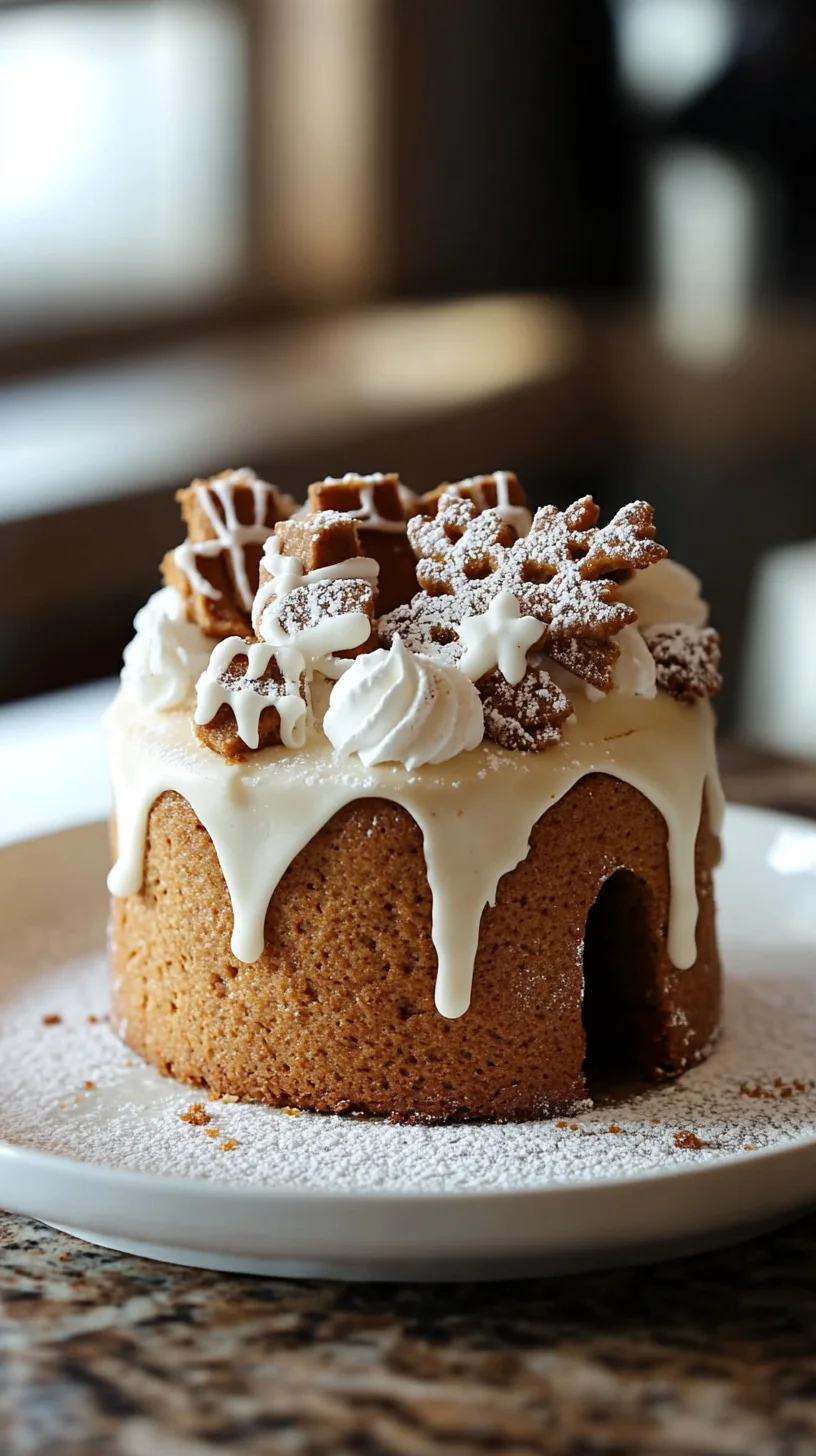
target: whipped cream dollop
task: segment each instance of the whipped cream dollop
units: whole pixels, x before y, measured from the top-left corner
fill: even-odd
[[[617,594],[619,599],[634,609],[638,616],[637,627],[641,629],[657,625],[680,623],[698,627],[707,624],[709,613],[708,605],[701,596],[701,581],[687,568],[667,557],[634,574],[632,579],[620,585]]]
[[[357,754],[365,766],[389,762],[402,763],[410,770],[425,764],[439,764],[481,744],[484,732],[482,704],[478,692],[468,678],[456,668],[408,651],[397,634],[390,648],[359,656],[333,689],[322,727],[333,746],[344,755]]]
[[[165,587],[150,597],[134,618],[135,636],[125,649],[121,681],[124,695],[142,706],[165,712],[192,702],[196,682],[209,663],[212,643],[197,626],[186,619],[184,602],[175,587]]]

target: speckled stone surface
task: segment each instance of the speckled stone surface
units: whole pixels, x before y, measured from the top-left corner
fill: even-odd
[[[100,1251],[23,1218],[0,1215],[0,1449],[4,1456],[201,1456],[205,1453],[396,1453],[401,1456],[471,1453],[698,1453],[702,1456],[807,1456],[816,1450],[816,1217],[729,1251],[639,1269],[499,1285],[409,1286],[267,1281],[176,1268]]]

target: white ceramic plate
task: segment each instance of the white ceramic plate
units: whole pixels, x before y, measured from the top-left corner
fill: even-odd
[[[738,808],[729,813],[718,898],[728,983],[725,1036],[709,1061],[674,1084],[628,1097],[560,1123],[434,1128],[284,1113],[257,1106],[207,1104],[207,1126],[179,1122],[179,1113],[201,1095],[159,1077],[122,1047],[106,1020],[104,948],[106,833],[95,825],[0,849],[0,1205],[59,1225],[103,1245],[178,1262],[237,1271],[364,1278],[497,1277],[641,1260],[715,1245],[792,1218],[816,1201],[816,825]],[[691,1131],[704,1147],[677,1147]]]

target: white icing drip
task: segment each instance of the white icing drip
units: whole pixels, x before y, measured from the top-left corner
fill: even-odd
[[[274,535],[267,538],[260,571],[267,573],[268,579],[261,583],[252,606],[252,625],[257,636],[266,638],[264,616],[273,601],[279,600],[297,588],[327,581],[346,580],[362,580],[376,587],[380,563],[369,557],[357,557],[305,572],[299,557],[282,553],[280,539]],[[356,642],[347,645],[352,646],[361,645]]]
[[[518,600],[511,592],[502,589],[491,602],[486,612],[465,618],[454,630],[466,649],[457,665],[458,669],[474,682],[497,667],[508,682],[512,685],[518,684],[524,676],[527,666],[527,652],[541,636],[543,628],[537,620],[529,616],[522,617]]]
[[[493,471],[492,476],[496,489],[496,512],[502,520],[513,526],[520,538],[529,535],[532,524],[532,514],[526,507],[513,505],[510,500],[508,475],[507,471]],[[483,475],[464,479],[459,484],[476,489],[476,503],[481,511],[488,508],[489,504],[483,488],[485,480],[491,478]]]
[[[215,539],[198,542],[187,540],[175,549],[174,560],[187,576],[194,590],[211,599],[219,599],[222,594],[201,573],[196,565],[196,557],[215,558],[224,551],[229,552],[239,599],[244,611],[251,612],[253,597],[247,576],[244,549],[249,544],[263,544],[269,536],[269,528],[265,520],[268,491],[274,489],[258,479],[253,471],[243,468],[223,479],[196,486],[197,498],[215,534]],[[240,522],[235,509],[234,487],[239,484],[252,485],[254,503],[253,522],[245,525]],[[215,508],[210,496],[210,490],[216,495],[223,508],[223,520]]]
[[[175,587],[166,587],[154,594],[134,617],[136,635],[124,650],[124,664],[121,676],[123,692],[137,702],[158,711],[167,711],[191,702],[195,682],[206,666],[212,645],[196,625],[186,621],[184,602]]]
[[[484,735],[483,710],[478,692],[458,669],[406,650],[397,634],[389,650],[381,649],[358,658],[333,690],[323,725],[325,734],[337,749],[345,755],[356,753],[366,766],[390,762],[403,763],[409,770],[425,764],[439,764],[480,745]]]
[[[197,683],[196,724],[203,725],[210,723],[222,705],[228,705],[234,713],[239,735],[249,749],[257,749],[260,739],[260,717],[265,708],[274,707],[279,713],[281,740],[286,748],[301,748],[305,745],[308,705],[300,692],[300,680],[305,671],[305,663],[300,653],[291,648],[280,648],[264,643],[247,644],[243,638],[234,635],[218,643],[212,652],[208,666]],[[224,682],[222,677],[236,656],[246,656],[247,671],[233,682]],[[274,657],[285,681],[277,687],[271,683],[256,687]]]
[[[289,864],[336,812],[355,800],[379,797],[401,804],[421,828],[433,905],[432,933],[439,964],[435,1001],[441,1014],[453,1019],[467,1010],[482,909],[495,901],[499,880],[525,858],[534,823],[583,776],[599,771],[629,782],[654,804],[667,823],[671,887],[668,953],[679,970],[694,964],[697,911],[694,852],[706,784],[713,831],[719,832],[722,808],[714,744],[714,718],[708,702],[683,705],[662,692],[652,701],[613,693],[598,704],[578,698],[560,744],[541,754],[506,751],[488,742],[440,768],[430,766],[412,771],[393,764],[367,768],[356,758],[340,759],[317,734],[296,757],[281,748],[265,750],[244,764],[230,765],[198,743],[185,713],[156,715],[133,706],[120,695],[109,716],[113,784],[120,856],[108,879],[112,894],[136,895],[142,884],[147,820],[152,803],[166,789],[183,795],[212,837],[234,909],[233,953],[251,963],[263,952],[265,917],[271,896]]]

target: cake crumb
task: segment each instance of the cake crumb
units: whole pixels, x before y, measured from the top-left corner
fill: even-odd
[[[711,1145],[702,1140],[695,1134],[688,1130],[680,1130],[674,1133],[674,1144],[678,1149],[700,1150]]]
[[[93,1014],[89,1014],[86,1018],[86,1022],[91,1025],[99,1023],[100,1018]]]
[[[67,1252],[63,1252],[58,1256],[59,1262],[69,1262],[73,1256]]]
[[[571,1131],[576,1132],[580,1130],[579,1124],[577,1122],[573,1122],[569,1125]]]
[[[46,1026],[51,1026],[59,1024],[62,1022],[62,1017],[58,1014],[47,1014],[42,1017],[42,1024]]]
[[[87,1078],[83,1083],[83,1088],[86,1090],[93,1090],[97,1087],[95,1081],[88,1079]]]
[[[233,1094],[223,1094],[218,1100],[223,1103],[228,1104],[237,1104],[240,1100],[238,1096]]]
[[[620,1126],[614,1123],[610,1124],[608,1130],[610,1134],[616,1135],[620,1134],[622,1130]]]
[[[210,1127],[205,1130],[205,1136],[214,1139],[221,1135],[219,1128]]]
[[[567,1121],[558,1121],[555,1126],[560,1129],[567,1129],[568,1125]]]
[[[294,1107],[284,1107],[282,1110],[286,1116],[297,1117],[301,1115],[301,1110]]]
[[[210,1116],[206,1111],[203,1103],[191,1103],[187,1110],[179,1115],[180,1120],[191,1125],[198,1126],[205,1126],[211,1122]]]
[[[753,1151],[756,1149],[756,1145],[752,1143],[747,1143],[743,1146],[745,1151]]]
[[[223,1151],[230,1151],[240,1146],[239,1142],[233,1138],[229,1138],[219,1145],[219,1149]]]

